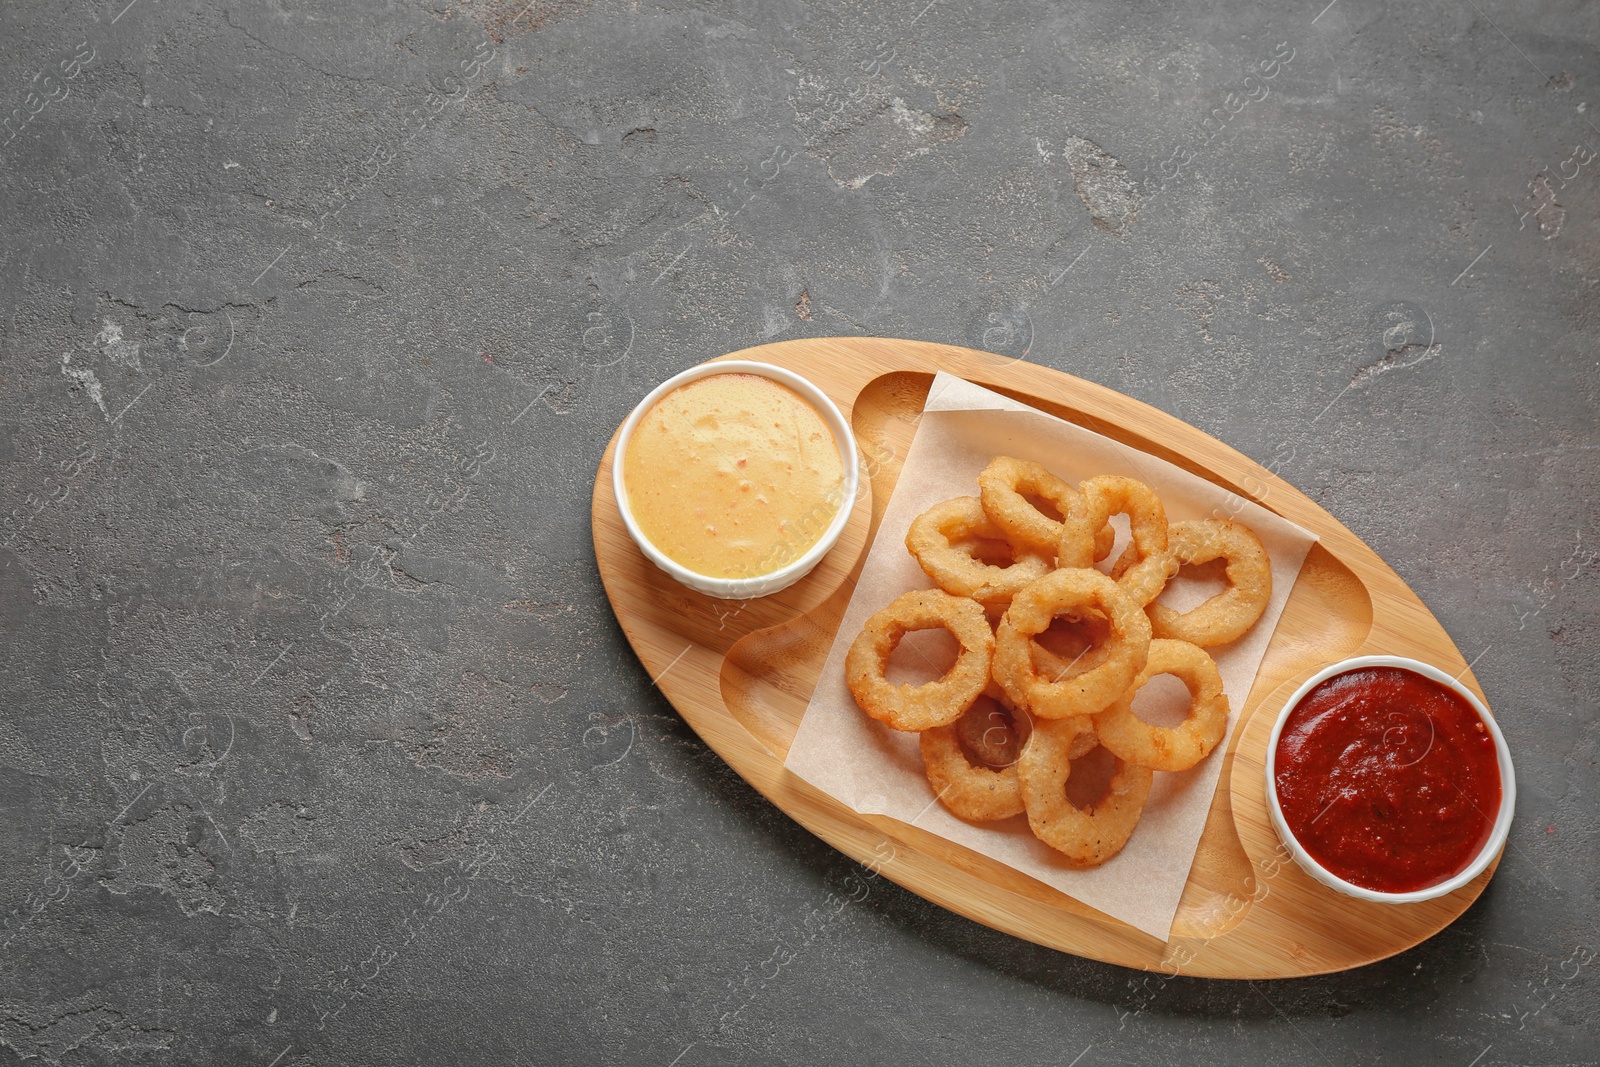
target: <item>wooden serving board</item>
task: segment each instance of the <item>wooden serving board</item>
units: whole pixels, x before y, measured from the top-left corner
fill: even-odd
[[[831,338],[778,342],[724,356],[779,364],[808,378],[832,398],[851,423],[869,470],[841,542],[808,577],[783,592],[742,603],[711,599],[681,586],[645,558],[622,525],[611,484],[615,437],[600,463],[593,496],[593,533],[599,569],[616,616],[651,677],[694,730],[732,767],[779,808],[838,849],[917,894],[990,927],[1069,953],[1131,967],[1208,977],[1276,979],[1354,968],[1401,951],[1441,930],[1477,899],[1499,860],[1469,885],[1437,901],[1402,905],[1366,903],[1325,888],[1295,866],[1278,842],[1265,808],[1264,755],[1276,710],[1300,682],[1330,661],[1369,652],[1402,655],[1433,664],[1482,693],[1458,650],[1426,607],[1373,551],[1311,500],[1232,448],[1165,413],[1095,384],[1043,367],[964,348],[907,340]],[[1173,463],[1257,503],[1317,534],[1244,705],[1169,940],[1164,943],[1012,869],[921,829],[886,817],[858,815],[783,769],[783,763],[896,480],[935,372],[944,370]]]

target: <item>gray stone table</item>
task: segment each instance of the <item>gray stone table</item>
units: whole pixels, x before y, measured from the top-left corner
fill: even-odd
[[[1576,3],[933,1],[833,4],[587,0],[38,0],[0,13],[0,1064],[901,1064],[1388,1063],[1453,1067],[1600,1062],[1597,796],[1600,587],[1600,8]],[[1506,860],[1481,900],[1439,936],[1382,964],[1319,979],[1246,983],[1156,978],[1030,946],[948,913],[884,881],[820,926],[807,918],[860,869],[768,805],[689,731],[645,675],[611,616],[592,557],[587,501],[603,444],[653,383],[705,358],[767,340],[844,334],[916,337],[1024,356],[1144,399],[1238,447],[1311,495],[1368,542],[1423,596],[1472,662],[1516,750],[1523,793]]]

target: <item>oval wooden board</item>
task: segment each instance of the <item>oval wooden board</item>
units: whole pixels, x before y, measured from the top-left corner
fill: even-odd
[[[720,357],[760,360],[789,368],[818,384],[850,419],[870,473],[841,541],[817,569],[789,590],[743,604],[707,598],[676,583],[644,558],[621,523],[611,485],[615,437],[600,463],[593,496],[593,533],[599,569],[616,616],[649,674],[688,723],[723,759],[774,804],[834,847],[919,895],[981,923],[1045,946],[1124,966],[1206,977],[1275,979],[1354,968],[1401,951],[1441,930],[1476,899],[1495,868],[1444,899],[1409,905],[1368,904],[1324,888],[1286,859],[1265,810],[1263,760],[1274,711],[1301,681],[1330,660],[1366,653],[1406,655],[1436,665],[1482,693],[1461,655],[1426,607],[1375,553],[1316,504],[1242,454],[1175,418],[1121,394],[1050,369],[973,350],[917,341],[865,338],[830,338],[773,343]],[[1240,718],[1169,941],[1165,944],[1006,866],[903,822],[855,813],[784,770],[783,763],[906,453],[934,373],[942,369],[1164,459],[1256,502],[1319,536],[1298,578]]]

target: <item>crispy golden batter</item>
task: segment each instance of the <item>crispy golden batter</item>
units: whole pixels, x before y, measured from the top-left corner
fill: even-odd
[[[1094,537],[1114,514],[1126,514],[1129,518],[1133,547],[1138,550],[1136,560],[1117,581],[1141,607],[1155,598],[1178,567],[1168,548],[1168,530],[1164,507],[1154,492],[1141,482],[1130,478],[1107,475],[1088,479],[1079,487],[1080,498],[1064,516],[1062,537],[1058,550],[1058,565],[1062,567],[1090,567],[1094,559]]]
[[[1032,658],[1036,672],[1047,681],[1058,682],[1085,672],[1104,663],[1112,648],[1108,641],[1110,630],[1109,622],[1099,612],[1089,611],[1082,616],[1057,616],[1049,629],[1033,638]]]
[[[1130,689],[1109,708],[1093,717],[1100,743],[1119,757],[1149,769],[1175,772],[1190,769],[1213,750],[1226,731],[1229,707],[1216,664],[1204,650],[1187,642],[1156,638],[1150,642],[1148,661]],[[1192,697],[1187,719],[1178,727],[1160,727],[1145,722],[1132,711],[1132,701],[1146,682],[1160,674],[1171,674],[1183,682]]]
[[[1074,743],[1085,734],[1094,735],[1088,719],[1078,718],[1038,724],[1017,768],[1021,793],[1030,826],[1037,837],[1076,865],[1087,867],[1103,864],[1123,848],[1138,823],[1152,783],[1152,771],[1118,758],[1106,795],[1086,809],[1075,806],[1066,795]]]
[[[1013,543],[1053,558],[1058,550],[1062,534],[1062,523],[1046,515],[1026,498],[1031,495],[1049,502],[1063,516],[1080,496],[1074,487],[1039,464],[1006,456],[997,456],[978,475],[981,502],[985,512]],[[1095,560],[1105,559],[1113,547],[1114,530],[1104,525],[1095,535]]]
[[[975,602],[931,589],[906,592],[869,618],[846,655],[846,682],[858,704],[872,717],[899,731],[919,731],[953,722],[971,705],[988,684],[995,640],[981,607]],[[962,646],[956,663],[941,679],[918,686],[889,684],[885,676],[889,658],[906,632],[937,627],[947,630]]]
[[[1199,565],[1223,558],[1229,588],[1182,614],[1160,603],[1150,602],[1146,609],[1155,636],[1186,641],[1201,647],[1220,645],[1240,638],[1261,617],[1271,597],[1272,579],[1269,558],[1256,533],[1238,522],[1208,519],[1175,523],[1169,529],[1169,549],[1180,564]],[[1131,546],[1118,559],[1111,573],[1118,578],[1137,563],[1136,549]]]
[[[926,574],[948,593],[995,605],[1007,603],[1017,591],[1050,571],[1049,560],[1035,553],[1011,549],[1009,566],[997,566],[975,556],[971,544],[975,540],[1007,542],[1005,532],[990,520],[977,497],[958,497],[935,506],[913,520],[906,537],[906,545]]]
[[[1150,638],[1149,622],[1141,608],[1108,577],[1092,569],[1060,569],[1019,592],[1002,618],[996,638],[993,674],[1013,702],[1040,718],[1060,719],[1102,711],[1121,695],[1144,665]],[[1034,636],[1045,631],[1057,615],[1085,613],[1096,610],[1109,621],[1105,659],[1097,665],[1062,678],[1041,676],[1036,666]]]
[[[941,803],[954,814],[969,821],[995,821],[1023,813],[1023,808],[1015,765],[1033,730],[1029,715],[1012,707],[997,686],[992,686],[955,723],[926,730],[920,736],[920,746],[928,779]]]

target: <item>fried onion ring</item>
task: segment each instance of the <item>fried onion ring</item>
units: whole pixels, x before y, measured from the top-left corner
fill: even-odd
[[[1094,560],[1094,537],[1114,514],[1128,515],[1136,561],[1117,582],[1141,607],[1155,598],[1179,566],[1169,550],[1167,520],[1160,500],[1152,490],[1142,482],[1126,477],[1107,475],[1088,479],[1079,487],[1080,497],[1064,515],[1062,536],[1058,548],[1058,566],[1073,568],[1091,567]]]
[[[903,594],[869,618],[847,653],[845,664],[846,683],[859,705],[870,716],[895,729],[914,732],[954,722],[968,709],[988,684],[995,640],[979,604],[935,590],[916,590]],[[940,679],[918,686],[890,684],[885,676],[889,658],[906,632],[943,627],[962,645],[955,664]]]
[[[1045,632],[1034,637],[1031,654],[1035,669],[1041,678],[1055,682],[1083,673],[1103,663],[1111,650],[1108,644],[1109,622],[1096,611],[1085,618],[1056,618]]]
[[[978,482],[983,510],[1013,543],[1042,554],[1054,555],[1058,550],[1062,535],[1062,523],[1048,516],[1027,499],[1026,494],[1048,501],[1064,516],[1080,494],[1071,484],[1053,474],[1040,464],[1007,456],[996,456],[979,475]],[[1104,559],[1112,550],[1115,534],[1110,526],[1103,526],[1095,535],[1095,560]]]
[[[1147,662],[1130,689],[1107,710],[1094,716],[1095,730],[1102,744],[1119,758],[1149,769],[1173,772],[1187,770],[1205,758],[1224,737],[1230,707],[1213,659],[1202,649],[1188,642],[1160,638],[1151,640]],[[1141,720],[1132,709],[1133,698],[1146,682],[1158,675],[1171,674],[1183,682],[1192,697],[1187,719],[1178,727],[1159,727]]]
[[[1032,732],[1033,716],[1013,705],[1000,686],[991,681],[983,693],[963,717],[953,724],[963,749],[972,757],[989,767],[997,769],[1014,765]]]
[[[1247,632],[1262,615],[1270,599],[1272,587],[1270,560],[1260,540],[1248,526],[1232,521],[1208,519],[1173,523],[1169,530],[1169,549],[1181,564],[1199,565],[1223,558],[1229,588],[1182,614],[1167,606],[1153,601],[1146,606],[1154,636],[1181,640],[1205,648],[1234,641]],[[1136,549],[1131,546],[1118,559],[1112,570],[1113,577],[1119,577],[1137,563]]]
[[[1100,742],[1093,729],[1086,728],[1081,730],[1071,743],[1068,753],[1068,760],[1077,760],[1085,756],[1099,746]],[[1078,720],[1081,725],[1082,720]]]
[[[906,536],[906,545],[925,573],[947,593],[991,604],[1006,603],[1017,591],[1050,571],[1049,560],[1035,553],[1013,549],[1011,566],[995,566],[979,558],[970,550],[964,550],[959,543],[979,539],[1007,541],[1005,532],[989,518],[977,497],[957,497],[934,506],[912,522]]]
[[[1017,765],[1019,785],[1029,823],[1036,836],[1076,865],[1089,868],[1104,863],[1123,848],[1137,824],[1152,783],[1152,772],[1118,757],[1106,795],[1086,809],[1074,805],[1065,795],[1075,741],[1086,733],[1092,737],[1094,731],[1082,718],[1037,724],[1031,740]]]
[[[920,746],[928,779],[940,802],[957,817],[971,821],[993,821],[1021,814],[1024,810],[1015,766],[1033,730],[1030,716],[1010,706],[999,686],[992,686],[954,723],[929,729],[920,734]]]
[[[1092,714],[1106,708],[1122,694],[1145,664],[1150,637],[1149,621],[1141,608],[1114,581],[1094,569],[1058,569],[1019,592],[1002,618],[996,637],[993,675],[1014,703],[1041,718],[1056,719]],[[1047,629],[1056,615],[1081,614],[1090,610],[1099,611],[1109,622],[1105,659],[1097,665],[1060,679],[1040,675],[1033,655],[1038,646],[1032,639]]]

